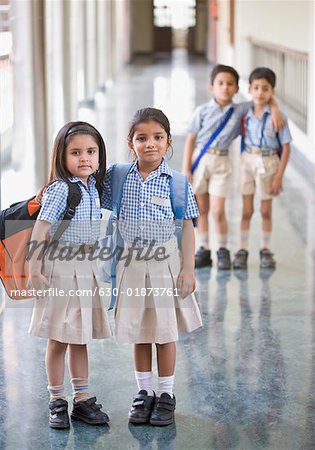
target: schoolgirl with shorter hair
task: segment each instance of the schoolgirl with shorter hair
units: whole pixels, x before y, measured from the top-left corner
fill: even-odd
[[[123,187],[118,226],[126,252],[136,242],[138,247],[145,249],[151,245],[150,255],[145,259],[133,258],[127,266],[123,258],[117,263],[116,276],[118,293],[115,314],[115,333],[117,341],[134,344],[135,375],[138,387],[129,414],[129,423],[149,423],[153,425],[167,425],[173,422],[176,401],[173,392],[174,376],[176,357],[176,343],[180,333],[190,332],[202,326],[200,312],[193,294],[195,288],[194,265],[194,232],[192,219],[198,217],[198,209],[190,186],[185,178],[171,169],[165,160],[165,156],[172,143],[169,120],[161,110],[153,108],[145,108],[137,111],[131,122],[127,142],[135,160],[128,173]],[[180,175],[187,185],[187,200],[183,223],[180,255],[177,242],[171,190],[175,176]],[[113,170],[109,168],[105,181],[103,206],[109,209],[113,208],[110,189]],[[152,343],[157,349],[158,387],[155,393],[153,389],[152,354]],[[166,258],[154,258],[156,248],[164,248]]]

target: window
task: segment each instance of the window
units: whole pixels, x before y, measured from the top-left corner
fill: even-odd
[[[196,20],[195,10],[196,2],[195,0],[154,0],[154,25],[157,27],[170,27],[176,29],[186,29],[195,26]]]

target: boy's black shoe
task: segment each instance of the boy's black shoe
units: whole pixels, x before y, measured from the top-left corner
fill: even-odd
[[[240,249],[235,255],[233,262],[233,269],[237,270],[240,269],[247,269],[247,263],[248,255],[248,251],[244,249]]]
[[[265,269],[275,269],[276,265],[276,263],[273,257],[273,253],[268,249],[264,249],[260,250],[260,268]]]
[[[102,405],[96,403],[96,397],[92,397],[87,400],[78,402],[73,401],[73,410],[71,416],[72,419],[76,420],[80,420],[92,425],[101,425],[109,423],[109,417],[105,412],[101,411]]]
[[[223,247],[221,247],[217,252],[217,256],[218,260],[217,264],[218,266],[218,270],[229,270],[231,269],[231,265],[230,254],[229,250]]]
[[[128,415],[129,421],[131,423],[148,423],[154,406],[155,400],[155,392],[153,396],[149,396],[146,390],[141,390],[133,396],[133,403]]]
[[[195,255],[195,267],[196,269],[206,267],[212,267],[211,251],[210,250],[206,250],[202,245],[197,251]]]
[[[49,421],[49,425],[51,428],[62,429],[66,429],[70,427],[68,412],[68,403],[66,400],[62,399],[59,399],[49,402],[49,408],[50,412]]]
[[[151,425],[160,425],[158,426],[168,425],[174,422],[174,414],[176,403],[175,396],[171,397],[168,393],[162,393],[160,397],[156,397],[154,408],[151,415],[150,422]]]

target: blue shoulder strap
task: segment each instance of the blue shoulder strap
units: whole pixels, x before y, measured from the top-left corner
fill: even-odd
[[[241,121],[241,153],[245,150],[245,146],[246,128],[246,115],[243,115]]]
[[[279,145],[278,150],[277,152],[280,159],[281,159],[283,149],[279,134],[279,132],[277,132],[276,135],[277,140]]]
[[[126,180],[128,174],[130,170],[134,163],[129,163],[127,164],[115,164],[112,166],[111,181],[112,208],[113,214],[116,219],[118,218],[120,210],[123,190],[124,184]]]
[[[173,175],[170,179],[170,184],[171,204],[174,215],[176,220],[179,219],[184,219],[186,211],[188,198],[188,180],[186,176],[174,170],[172,170]]]
[[[112,235],[112,240],[111,244],[114,254],[111,258],[110,270],[111,276],[111,290],[112,292],[109,310],[113,309],[116,299],[116,279],[117,251],[121,247],[123,250],[124,244],[122,238],[117,227],[116,222],[119,216],[122,198],[124,184],[130,170],[134,163],[130,163],[128,164],[114,164],[112,168],[111,179],[112,210],[112,213],[109,219],[109,225],[107,229],[108,234]]]
[[[264,132],[266,124],[268,118],[269,112],[265,112],[263,116],[262,122],[261,133],[259,145],[259,148],[262,148],[262,142],[264,138]]]
[[[172,170],[173,175],[170,179],[170,196],[172,209],[175,217],[175,233],[178,241],[179,249],[181,244],[181,234],[188,201],[188,180],[186,176],[176,171]]]
[[[234,109],[233,105],[232,107],[230,107],[219,126],[213,133],[198,155],[196,159],[191,168],[192,175],[198,166],[201,159],[207,151],[211,144],[222,131],[224,129],[233,113]]]

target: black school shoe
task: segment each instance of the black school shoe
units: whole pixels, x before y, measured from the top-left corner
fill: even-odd
[[[71,415],[71,419],[80,420],[89,424],[94,425],[101,425],[109,423],[109,417],[105,412],[101,411],[102,405],[96,403],[96,397],[92,397],[87,400],[78,402],[73,401],[73,410]]]
[[[49,402],[49,408],[50,412],[49,419],[49,425],[51,428],[60,429],[66,429],[70,427],[68,412],[68,403],[66,400],[62,399],[59,399]]]
[[[275,269],[276,265],[276,263],[273,257],[273,253],[268,249],[264,249],[260,250],[260,268],[263,269]]]
[[[210,250],[206,250],[202,245],[197,251],[195,255],[195,267],[196,269],[206,267],[212,267],[211,251]]]
[[[162,426],[172,424],[174,421],[174,414],[176,403],[175,396],[171,397],[168,393],[162,393],[160,397],[156,397],[154,408],[151,415],[150,422],[151,425],[155,425]]]
[[[247,263],[248,255],[248,251],[244,249],[239,249],[235,255],[233,262],[233,268],[234,270],[243,269],[247,269]]]
[[[148,423],[150,420],[151,414],[154,406],[155,400],[155,392],[153,396],[149,396],[146,390],[141,390],[133,396],[133,403],[128,415],[129,421],[131,423],[135,423],[139,424]]]
[[[230,270],[231,268],[231,263],[230,254],[229,250],[223,247],[222,247],[218,249],[217,254],[218,261],[217,262],[217,266],[218,270]]]

